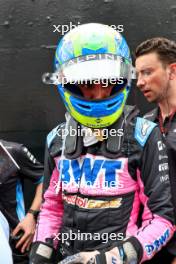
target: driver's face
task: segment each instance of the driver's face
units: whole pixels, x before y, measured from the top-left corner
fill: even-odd
[[[102,83],[97,84],[93,83],[91,84],[80,84],[79,87],[83,95],[86,99],[102,99],[106,98],[110,96],[114,85],[112,84],[109,85],[105,87]]]

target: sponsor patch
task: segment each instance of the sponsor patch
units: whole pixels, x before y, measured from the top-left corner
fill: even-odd
[[[91,200],[87,198],[80,197],[76,195],[63,195],[63,200],[70,204],[75,205],[79,206],[78,207],[90,209],[94,209],[111,208],[119,208],[121,206],[122,202],[122,198],[117,198],[110,201],[98,200]]]
[[[156,125],[156,124],[143,118],[138,117],[137,120],[135,130],[135,135],[134,135],[136,140],[138,141],[141,146],[144,146],[149,136]]]
[[[168,240],[170,236],[170,233],[168,228],[164,233],[162,236],[157,239],[153,241],[153,243],[145,245],[145,249],[147,253],[147,255],[153,255],[153,253],[158,251],[161,247],[161,246],[165,245]]]

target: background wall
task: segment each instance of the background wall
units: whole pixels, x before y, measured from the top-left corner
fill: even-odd
[[[44,72],[51,72],[53,68],[53,62],[55,46],[58,40],[64,32],[53,32],[55,28],[53,25],[60,25],[58,29],[67,29],[73,24],[78,25],[79,23],[96,22],[112,25],[123,25],[124,30],[123,34],[126,38],[132,50],[136,47],[136,45],[147,38],[158,36],[164,36],[176,40],[176,5],[175,0],[150,0],[146,1],[136,0],[51,0],[0,0],[0,109],[0,137],[6,139],[25,143],[42,161],[43,157],[43,151],[46,134],[59,122],[64,120],[64,109],[55,87],[42,84],[41,77]],[[129,98],[129,103],[133,104],[137,103],[143,113],[151,108],[138,91],[134,88]]]
[[[79,23],[98,22],[117,26],[122,24],[124,30],[123,34],[126,38],[132,50],[142,40],[155,36],[163,36],[175,39],[176,35],[176,7],[175,0],[150,0],[146,1],[136,0],[64,0],[0,0],[0,59],[1,63],[0,78],[0,137],[21,142],[23,142],[41,155],[46,135],[51,128],[64,119],[64,109],[55,87],[42,84],[41,77],[44,72],[52,71],[55,45],[60,37],[64,34],[63,30],[67,30],[73,24],[78,25]],[[150,108],[142,96],[134,89],[129,99],[129,103],[137,103],[143,112],[147,111]],[[64,25],[62,32],[53,32],[56,28],[52,25],[60,25],[58,31]]]

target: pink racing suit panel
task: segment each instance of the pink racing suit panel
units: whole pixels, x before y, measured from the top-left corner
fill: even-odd
[[[53,239],[54,243],[55,248],[56,247],[58,243],[58,233],[62,224],[63,208],[62,198],[61,191],[57,194],[56,193],[56,188],[58,180],[59,174],[59,173],[56,167],[55,168],[52,174],[49,187],[46,191],[44,195],[44,202],[41,208],[41,211],[38,220],[37,227],[34,239],[34,241],[39,241],[46,242],[46,238],[55,238]]]
[[[144,185],[140,177],[140,173],[138,170],[138,181],[140,188],[140,192],[139,194],[140,200],[144,206],[144,210],[142,216],[142,227],[137,230],[133,235],[138,239],[141,244],[143,248],[143,256],[141,262],[145,261],[151,258],[152,258],[156,251],[160,250],[162,246],[164,246],[168,241],[168,240],[172,238],[174,231],[174,227],[171,223],[171,222],[164,218],[159,215],[153,214],[150,209],[148,205],[148,202],[149,198],[145,195],[144,190]]]
[[[128,237],[133,235],[138,230],[137,221],[139,212],[140,204],[139,195],[138,190],[136,190],[134,198],[133,206],[131,212],[130,217],[127,228],[126,232],[126,236]]]
[[[153,215],[153,220],[151,220],[145,227],[145,223],[144,221],[142,227],[138,230],[135,236],[139,241],[143,247],[143,257],[141,261],[142,262],[147,260],[153,257],[154,253],[162,248],[168,241],[168,240],[172,238],[174,232],[174,228],[172,224],[170,222],[163,218],[157,215]]]

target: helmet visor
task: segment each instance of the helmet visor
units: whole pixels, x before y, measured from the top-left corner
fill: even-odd
[[[66,62],[53,74],[47,79],[53,80],[47,83],[52,83],[57,85],[60,84],[64,85],[69,83],[70,84],[80,84],[88,80],[90,81],[95,80],[100,80],[107,79],[111,81],[111,79],[117,79],[121,78],[126,79],[130,82],[133,77],[133,67],[130,61],[122,57],[112,54],[92,54],[73,59]],[[44,80],[45,83],[47,82]]]
[[[79,57],[73,60],[71,60],[62,65],[61,70],[62,75],[64,78],[63,82],[64,80],[68,83],[77,83],[83,81],[89,80],[114,79],[120,78],[131,79],[131,67],[132,67],[131,63],[123,58],[116,55],[110,54],[96,54],[94,55],[88,55],[83,57]]]

